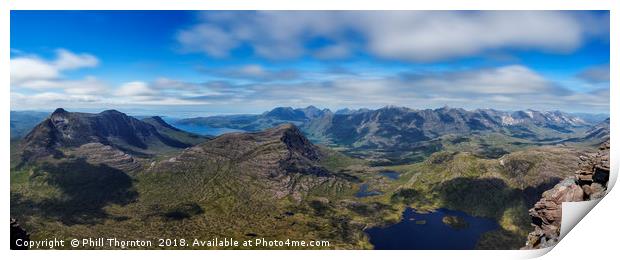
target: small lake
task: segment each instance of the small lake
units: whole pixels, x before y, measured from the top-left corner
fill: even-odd
[[[499,228],[498,223],[494,219],[488,218],[475,217],[465,214],[464,212],[445,209],[439,209],[434,212],[421,214],[416,212],[411,208],[407,208],[404,212],[401,222],[385,227],[376,227],[365,230],[376,250],[384,250],[462,250],[475,249],[476,244],[482,234]],[[444,224],[442,220],[444,216],[456,216],[461,218],[467,223],[468,227],[458,229]]]
[[[358,191],[355,195],[355,197],[362,198],[362,197],[366,197],[379,195],[383,194],[379,191],[373,190],[369,190],[369,188],[368,184],[365,183],[361,185],[359,190]]]
[[[171,125],[181,130],[196,134],[203,135],[218,136],[226,133],[237,132],[245,132],[244,130],[227,128],[216,128],[205,126],[196,125],[190,124],[181,124],[171,123]]]
[[[395,171],[385,170],[387,171],[381,171],[380,174],[384,176],[393,180],[395,180],[399,179],[400,175],[400,173]]]

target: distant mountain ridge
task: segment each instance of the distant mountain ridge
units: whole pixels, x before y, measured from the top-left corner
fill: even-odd
[[[10,111],[10,135],[12,140],[21,138],[24,136],[35,126],[51,114],[47,112],[31,111]]]
[[[368,109],[342,109],[335,113],[328,109],[320,109],[314,106],[303,108],[278,107],[260,114],[252,115],[229,115],[192,118],[170,121],[174,126],[160,117],[146,117],[140,120],[111,109],[98,114],[70,113],[61,109],[51,114],[51,121],[36,126],[37,131],[20,142],[31,142],[24,151],[30,156],[58,154],[54,146],[66,146],[75,147],[91,142],[96,142],[133,155],[148,156],[161,150],[180,149],[206,140],[210,137],[190,133],[179,129],[201,129],[205,127],[214,129],[241,130],[248,132],[257,132],[289,123],[296,125],[312,142],[325,145],[343,147],[350,156],[376,159],[380,161],[378,165],[419,161],[428,155],[443,148],[465,142],[485,156],[496,157],[506,152],[506,147],[523,144],[527,145],[556,144],[568,142],[582,142],[593,145],[600,144],[609,134],[609,121],[590,123],[593,117],[586,120],[572,114],[559,111],[541,111],[529,110],[509,112],[490,109],[469,110],[446,107],[434,109],[413,109],[405,107],[389,106],[374,110]],[[26,130],[26,124],[32,120],[26,113],[10,123]],[[69,113],[69,118],[80,119],[67,126],[60,115]],[[22,117],[28,122],[22,123],[18,122]]]
[[[580,142],[592,142],[595,144],[602,144],[606,140],[610,139],[610,118],[607,119],[591,127],[584,132],[585,136],[576,138],[569,139],[569,141]]]
[[[587,131],[586,130],[586,134],[587,134],[585,138],[592,138],[609,139],[610,135],[610,118],[607,118],[607,119],[595,125]]]
[[[382,148],[400,146],[419,141],[424,141],[448,134],[464,135],[481,132],[497,132],[509,136],[537,141],[557,135],[568,134],[594,126],[590,123],[576,116],[559,111],[541,111],[529,110],[510,112],[488,109],[469,110],[445,107],[436,109],[427,109],[421,110],[404,107],[389,106],[375,110],[365,109],[354,110],[350,109],[342,109],[335,113],[328,109],[319,109],[313,106],[302,108],[279,107],[259,115],[220,116],[192,118],[179,120],[177,124],[202,125],[210,127],[240,129],[246,131],[258,131],[284,123],[292,123],[298,125],[312,140],[327,140],[334,143],[357,147]]]
[[[19,145],[22,150],[22,160],[27,161],[51,155],[59,156],[67,149],[76,149],[85,145],[95,143],[134,155],[147,155],[156,153],[160,150],[186,148],[196,143],[206,140],[206,138],[184,132],[169,125],[159,118],[152,118],[142,121],[115,110],[107,110],[97,114],[69,112],[59,107],[48,117],[36,126],[21,140]]]

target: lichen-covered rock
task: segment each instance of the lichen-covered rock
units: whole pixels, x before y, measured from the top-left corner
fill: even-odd
[[[585,157],[580,157],[581,161],[575,175],[564,180],[550,190],[544,192],[541,199],[529,210],[529,214],[532,218],[532,224],[535,230],[529,234],[526,245],[523,249],[534,249],[543,248],[555,245],[559,240],[562,216],[562,202],[577,202],[581,201],[601,198],[606,194],[610,171],[609,156],[609,150],[610,146],[609,141],[600,146],[600,151],[593,155]]]

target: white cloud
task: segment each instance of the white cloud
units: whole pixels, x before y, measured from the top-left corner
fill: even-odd
[[[245,44],[251,46],[256,54],[263,57],[274,59],[294,58],[309,54],[321,58],[342,58],[359,48],[379,57],[393,59],[425,62],[464,57],[507,48],[543,50],[549,52],[569,52],[579,47],[586,36],[602,32],[592,25],[604,26],[608,19],[595,19],[569,12],[527,11],[489,11],[471,12],[421,11],[347,11],[315,12],[301,11],[293,12],[261,11],[254,13],[249,12],[205,13],[199,24],[178,32],[177,39],[185,51],[203,52],[214,57],[226,57],[236,48]],[[314,39],[327,39],[331,44],[319,49],[306,48],[307,42]],[[361,40],[354,40],[346,36],[352,33],[358,34]]]
[[[167,78],[159,78],[151,82],[136,81],[124,83],[117,88],[109,102],[113,104],[150,105],[204,105],[210,103],[209,98],[224,95],[207,84],[186,82]]]
[[[266,81],[289,80],[299,79],[301,75],[296,70],[290,69],[277,69],[265,68],[264,66],[257,64],[246,64],[248,65],[234,67],[213,69],[209,68],[200,68],[200,71],[210,75],[230,79],[238,79],[255,80]]]
[[[227,56],[229,51],[238,46],[239,43],[234,38],[221,28],[205,24],[200,24],[189,30],[182,31],[178,34],[177,39],[188,50],[205,52],[214,57],[223,57]]]
[[[21,93],[11,92],[11,109],[37,109],[48,110],[52,108],[72,106],[73,107],[96,107],[101,108],[102,100],[99,96],[91,95],[70,94],[53,92],[44,92],[26,95]]]
[[[412,85],[431,90],[438,94],[451,93],[492,94],[531,94],[551,92],[555,94],[561,94],[561,91],[551,82],[546,79],[541,75],[526,67],[519,65],[511,65],[502,67],[441,73],[418,75],[405,75],[407,81]]]
[[[109,91],[109,86],[105,83],[94,77],[88,76],[81,80],[71,80],[63,81],[57,86],[64,88],[64,91],[69,94],[93,95],[98,94],[103,94]]]
[[[147,83],[139,81],[134,81],[136,82],[129,82],[124,84],[119,87],[115,93],[115,95],[123,97],[137,97],[152,96],[156,94],[157,92],[150,88]]]
[[[535,49],[556,52],[564,52],[573,50],[580,46],[587,30],[579,21],[577,17],[561,12],[539,12],[496,11],[492,12],[417,12],[413,13],[397,12],[386,15],[370,15],[365,22],[369,32],[369,49],[380,57],[421,61],[432,61],[474,55],[503,48],[522,48]]]
[[[89,54],[76,54],[64,49],[60,49],[56,51],[56,58],[53,60],[45,60],[35,56],[19,56],[10,60],[11,70],[11,87],[18,88],[25,88],[38,90],[63,89],[70,94],[95,94],[102,93],[106,87],[104,83],[92,76],[88,76],[82,79],[67,79],[63,77],[62,72],[72,70],[97,66],[99,62],[97,58]]]
[[[62,89],[65,93],[72,94],[101,94],[105,93],[109,86],[103,82],[94,77],[88,76],[83,79],[77,80],[43,79],[33,80],[26,81],[19,86],[31,89],[39,90]]]
[[[429,108],[447,105],[472,109],[478,108],[521,109],[531,108],[544,110],[557,109],[572,111],[600,111],[608,108],[609,102],[604,92],[590,93],[575,92],[561,86],[529,68],[519,65],[512,65],[495,68],[474,69],[438,72],[422,72],[397,75],[375,76],[353,75],[327,79],[318,79],[294,83],[265,83],[244,85],[245,92],[238,91],[229,96],[205,99],[215,106],[226,104],[237,109],[243,107],[250,109],[269,109],[275,106],[291,106],[298,107],[310,105],[324,106],[336,109],[346,107],[367,107],[374,108],[390,105],[399,105],[417,108]],[[236,89],[241,86],[227,86],[231,89]]]
[[[265,69],[262,66],[258,65],[247,65],[242,67],[241,67],[239,71],[241,73],[249,76],[260,77],[264,76],[266,73]]]
[[[68,70],[81,68],[94,67],[99,64],[99,60],[95,56],[88,54],[76,54],[64,49],[58,49],[57,52],[57,59],[52,64],[59,70]]]
[[[45,61],[35,57],[21,57],[19,58],[15,58],[10,60],[11,70],[10,76],[12,85],[17,85],[22,84],[25,82],[37,80],[45,80],[54,79],[59,76],[59,72],[57,68]]]
[[[95,56],[88,54],[76,54],[64,49],[60,49],[56,51],[56,59],[52,60],[45,60],[35,56],[21,56],[11,59],[11,86],[19,86],[33,88],[44,88],[48,87],[45,82],[53,83],[50,85],[56,85],[52,81],[61,79],[62,72],[68,70],[73,70],[83,68],[94,67],[98,65],[99,61]]]

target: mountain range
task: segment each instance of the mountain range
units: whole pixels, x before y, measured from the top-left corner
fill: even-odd
[[[238,115],[203,117],[183,119],[173,122],[179,126],[200,126],[214,128],[238,129],[245,131],[260,131],[284,123],[292,123],[298,126],[310,140],[326,145],[345,149],[348,154],[356,157],[375,158],[377,164],[393,164],[419,161],[432,153],[446,148],[467,139],[468,143],[478,145],[478,150],[485,150],[484,156],[500,156],[515,145],[529,145],[552,144],[574,141],[600,144],[608,137],[604,134],[609,128],[605,121],[593,123],[571,114],[558,111],[538,111],[530,110],[510,112],[487,109],[468,110],[444,107],[437,109],[429,109],[419,110],[402,107],[390,106],[375,110],[365,109],[354,110],[348,109],[340,110],[335,113],[328,109],[319,109],[313,106],[302,108],[279,107],[258,115]],[[598,130],[601,135],[590,134]],[[491,154],[487,151],[498,151]]]
[[[122,236],[129,238],[179,236],[206,238],[225,235],[237,239],[260,237],[271,239],[326,239],[332,243],[329,248],[372,248],[364,229],[398,222],[404,209],[411,206],[421,209],[449,208],[499,221],[501,228],[482,236],[478,248],[521,248],[529,231],[527,211],[543,191],[569,175],[580,155],[594,148],[599,139],[609,138],[609,120],[597,124],[560,112],[469,110],[448,108],[420,110],[397,107],[337,111],[308,107],[303,109],[277,108],[259,115],[218,116],[168,122],[157,116],[138,119],[115,110],[92,113],[70,112],[60,108],[44,118],[23,137],[13,141],[11,149],[11,214],[35,240],[46,234],[75,237]],[[178,124],[207,124],[212,127],[243,129],[249,132],[223,134],[215,137],[193,134],[180,129]],[[418,152],[416,160],[394,160]],[[382,175],[387,170],[397,173],[396,178]],[[369,188],[373,193],[359,195]]]

